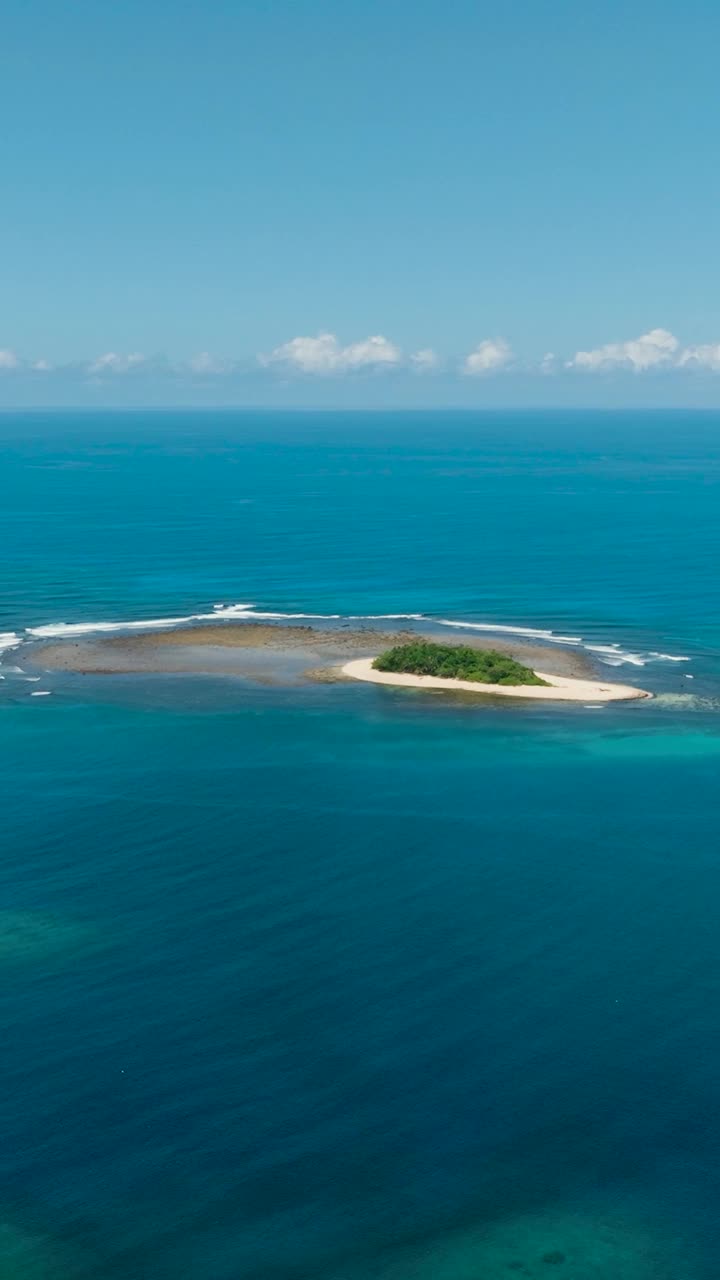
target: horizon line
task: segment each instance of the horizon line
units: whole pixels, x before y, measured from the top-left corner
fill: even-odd
[[[208,413],[237,412],[303,414],[352,414],[401,413],[424,414],[445,413],[464,414],[517,413],[662,413],[682,412],[702,414],[720,413],[720,403],[715,406],[701,406],[681,403],[665,405],[642,404],[610,405],[541,405],[471,405],[441,404],[428,406],[376,405],[365,406],[329,405],[311,405],[225,404],[189,405],[180,403],[156,404],[139,403],[127,405],[98,404],[0,405],[0,415],[44,413],[83,413],[88,414],[102,412],[119,414],[184,412],[199,414]]]

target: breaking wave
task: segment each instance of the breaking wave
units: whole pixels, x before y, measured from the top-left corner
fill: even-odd
[[[19,647],[22,642],[22,637],[14,632],[0,632],[0,654]]]

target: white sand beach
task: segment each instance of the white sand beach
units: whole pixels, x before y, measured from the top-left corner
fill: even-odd
[[[351,678],[383,685],[433,689],[461,690],[479,694],[518,698],[597,703],[653,697],[649,692],[632,686],[571,678],[536,672],[539,677],[547,682],[546,686],[534,685],[498,685],[428,676],[378,671],[373,668],[373,658],[363,658],[348,662],[342,668],[343,674]]]

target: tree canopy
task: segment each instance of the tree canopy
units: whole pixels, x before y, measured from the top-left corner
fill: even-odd
[[[374,660],[373,667],[379,671],[403,673],[499,685],[547,685],[545,681],[513,658],[494,650],[479,649],[460,645],[444,645],[422,640],[418,640],[389,649]]]

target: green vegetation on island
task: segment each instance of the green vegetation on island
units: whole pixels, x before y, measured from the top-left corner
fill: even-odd
[[[373,667],[380,671],[429,676],[498,685],[547,685],[546,681],[512,658],[497,651],[478,649],[467,646],[444,645],[420,640],[389,649],[374,660]]]

